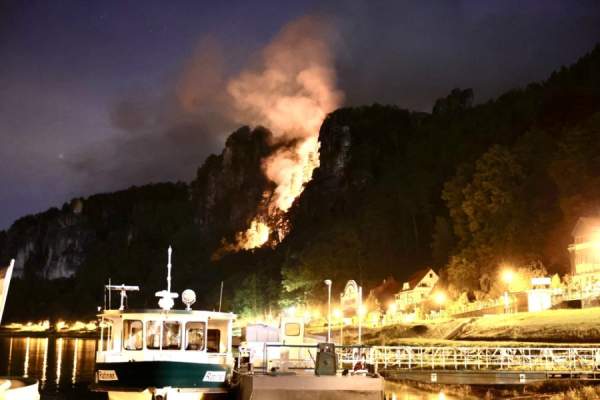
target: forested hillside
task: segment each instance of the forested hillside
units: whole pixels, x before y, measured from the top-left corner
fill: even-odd
[[[255,250],[223,251],[224,245],[246,228],[274,189],[261,171],[261,159],[275,151],[268,129],[244,127],[230,135],[222,154],[209,157],[199,169],[195,180],[188,183],[158,183],[72,201],[61,208],[22,218],[0,236],[0,263],[17,258],[16,278],[12,283],[7,306],[8,320],[50,317],[73,318],[92,314],[102,302],[102,286],[110,277],[114,283],[141,284],[144,294],[130,296],[132,305],[155,306],[154,292],[164,287],[167,245],[174,245],[173,286],[178,292],[191,286],[198,294],[200,307],[213,308],[218,301],[219,281],[225,281],[225,309],[243,313],[258,312],[294,303],[325,299],[324,278],[331,278],[337,291],[347,279],[358,279],[367,289],[390,274],[400,281],[427,264],[441,270],[446,282],[456,288],[485,294],[493,285],[492,271],[503,261],[519,265],[542,265],[551,272],[569,272],[567,246],[574,223],[579,216],[599,214],[600,208],[600,46],[571,66],[559,70],[545,81],[511,91],[487,103],[473,106],[477,92],[458,89],[436,102],[431,114],[411,112],[396,106],[375,105],[340,109],[328,115],[320,129],[320,164],[305,189],[279,223],[287,228],[285,237],[272,234],[266,245]]]

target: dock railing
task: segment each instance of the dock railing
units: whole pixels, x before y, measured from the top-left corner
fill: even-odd
[[[581,347],[486,347],[432,346],[428,347],[410,346],[375,346],[370,349],[369,362],[373,363],[377,369],[399,369],[464,370],[497,370],[530,371],[585,372],[600,373],[600,348]]]
[[[600,347],[535,347],[469,346],[336,346],[338,370],[351,369],[360,361],[372,366],[375,372],[383,370],[429,370],[462,371],[475,370],[498,371],[542,371],[550,373],[591,374],[600,374]],[[314,369],[318,350],[317,345],[265,344],[263,357],[262,370],[269,372],[274,368],[280,371]]]

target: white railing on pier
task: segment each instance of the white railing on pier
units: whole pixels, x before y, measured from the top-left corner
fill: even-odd
[[[458,370],[498,370],[531,371],[591,372],[600,372],[600,348],[584,347],[481,347],[437,346],[422,347],[414,346],[375,346],[370,349],[369,356],[369,362],[373,364],[379,369],[431,369]]]
[[[508,347],[486,346],[375,346],[371,347],[357,346],[336,346],[338,369],[351,368],[359,361],[365,361],[376,371],[395,369],[406,370],[438,370],[537,371],[564,373],[589,373],[600,374],[600,347]],[[267,370],[274,367],[278,369],[314,369],[317,350],[316,345],[294,345],[266,344],[264,354],[266,362],[261,366]]]

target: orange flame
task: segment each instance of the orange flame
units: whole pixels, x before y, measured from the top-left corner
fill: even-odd
[[[289,24],[262,52],[262,66],[256,70],[245,71],[228,83],[228,92],[233,98],[238,120],[265,126],[273,132],[275,142],[293,144],[276,152],[264,160],[262,167],[267,177],[276,184],[274,195],[267,209],[271,217],[281,211],[286,212],[303,190],[305,183],[311,180],[314,169],[319,166],[319,153],[318,131],[326,115],[340,105],[343,95],[335,88],[335,74],[327,26],[318,19],[306,17]],[[238,235],[239,248],[248,249],[261,246],[268,240],[270,227],[254,218],[248,230]]]

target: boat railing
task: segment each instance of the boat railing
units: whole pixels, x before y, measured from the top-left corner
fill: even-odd
[[[258,366],[263,372],[276,371],[303,370],[314,369],[316,361],[318,349],[318,344],[293,344],[265,343],[263,348],[262,361]],[[370,354],[368,346],[356,345],[345,345],[339,346],[335,345],[335,350],[337,357],[338,369],[352,369],[359,362],[369,362]]]

